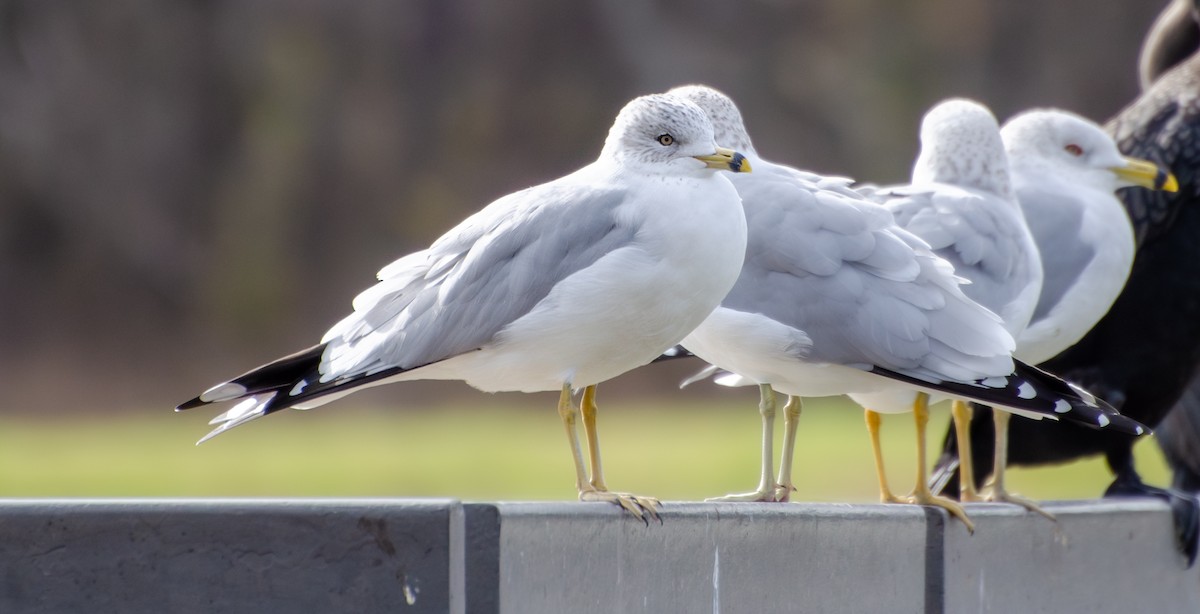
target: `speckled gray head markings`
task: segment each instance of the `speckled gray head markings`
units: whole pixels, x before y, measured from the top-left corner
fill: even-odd
[[[754,150],[740,111],[731,98],[716,89],[702,85],[687,85],[673,88],[668,93],[684,98],[696,104],[707,114],[713,125],[718,145],[736,150],[742,153],[752,153]]]
[[[951,99],[938,104],[924,116],[920,131],[921,151],[913,171],[913,183],[936,182],[979,188],[1007,198],[1011,197],[1012,193],[1007,156],[996,119],[986,107],[966,99]]]
[[[605,142],[604,153],[622,160],[638,163],[662,163],[674,158],[713,154],[716,146],[712,126],[706,114],[694,104],[676,96],[665,94],[656,94],[639,97],[630,102],[621,110]],[[671,145],[665,146],[659,140],[662,135],[671,135]]]

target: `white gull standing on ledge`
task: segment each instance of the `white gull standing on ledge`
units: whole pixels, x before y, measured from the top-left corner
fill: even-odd
[[[965,99],[948,99],[932,107],[923,117],[920,132],[920,152],[912,170],[912,184],[871,190],[869,195],[892,211],[898,224],[928,242],[935,252],[954,266],[955,274],[968,280],[962,291],[971,299],[1001,316],[1005,329],[1015,338],[1022,334],[1033,315],[1043,283],[1042,266],[1037,247],[1013,190],[1009,160],[996,118],[984,105]],[[997,480],[981,494],[976,492],[973,479],[965,481],[960,498],[964,501],[1003,501],[1016,503],[1049,516],[1031,501],[1005,492],[1002,473],[997,473]],[[970,405],[961,399],[953,399],[952,410],[959,446],[969,446]],[[998,410],[994,415],[998,425],[997,436],[1005,432],[1010,413]],[[868,408],[879,399],[853,397]],[[963,475],[974,475],[970,461],[962,465]]]
[[[745,254],[746,228],[739,195],[719,170],[750,171],[741,154],[718,146],[706,114],[692,103],[670,95],[652,95],[634,99],[619,112],[597,161],[565,177],[503,197],[462,222],[424,250],[401,258],[379,272],[379,283],[355,297],[353,312],[327,332],[318,345],[270,363],[210,389],[176,408],[180,411],[222,401],[242,401],[212,421],[219,426],[201,441],[241,424],[285,408],[310,409],[367,386],[416,379],[462,380],[484,391],[561,391],[558,409],[570,442],[580,500],[615,502],[640,518],[656,515],[657,499],[608,491],[604,483],[595,428],[595,385],[651,361],[683,338],[712,312],[736,280]],[[582,412],[593,472],[587,477],[574,423]],[[574,405],[571,392],[582,388],[581,413]]]

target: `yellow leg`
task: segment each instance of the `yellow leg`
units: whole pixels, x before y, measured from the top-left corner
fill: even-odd
[[[770,385],[766,384],[759,385],[760,395],[759,411],[761,416],[762,431],[761,436],[761,448],[760,477],[758,487],[753,492],[734,494],[707,499],[712,502],[770,502],[775,500],[775,483],[773,471],[773,461],[774,421],[776,413],[776,399],[775,394]]]
[[[968,403],[955,399],[952,403],[952,414],[957,440],[959,465],[960,500],[966,502],[980,501],[981,499],[976,489],[969,429],[972,416],[972,411]]]
[[[583,427],[588,447],[591,470],[590,484],[594,490],[607,491],[604,479],[596,426],[596,420],[597,406],[595,400],[597,387],[593,385],[585,387],[582,396],[580,406],[583,422]]]
[[[926,429],[929,418],[928,404],[929,398],[928,393],[917,393],[913,408],[917,432],[917,480],[910,502],[921,505],[931,505],[943,508],[960,519],[972,534],[974,530],[973,522],[969,519],[961,505],[947,498],[934,495],[930,490],[927,481],[926,452]]]
[[[657,512],[660,502],[657,498],[608,491],[604,480],[596,426],[596,417],[597,407],[595,402],[596,386],[592,385],[585,388],[581,400],[581,412],[583,419],[583,427],[588,445],[592,471],[591,480],[579,489],[579,497],[581,501],[601,501],[615,503],[643,521],[648,518],[659,519]],[[578,442],[573,446],[578,454]]]
[[[1008,439],[1008,426],[1011,416],[1008,412],[993,410],[995,430],[995,445],[994,470],[983,490],[983,499],[992,502],[1004,502],[1016,504],[1038,513],[1051,520],[1057,520],[1054,516],[1040,507],[1034,501],[1006,491],[1004,476],[1006,471]]]
[[[775,500],[781,502],[788,501],[792,492],[796,491],[792,478],[792,471],[796,434],[798,423],[802,410],[802,402],[800,397],[790,395],[784,409],[785,423],[785,430],[779,470],[779,476],[776,483]]]
[[[564,384],[558,404],[558,412],[565,428],[571,450],[576,472],[576,483],[577,491],[582,493],[587,483],[587,479],[576,429],[576,424],[578,413],[572,401],[570,385]]]
[[[865,409],[865,418],[872,446],[880,491],[880,500],[885,503],[900,503],[904,501],[893,494],[888,487],[882,455],[879,433],[881,419],[880,414],[869,409]]]

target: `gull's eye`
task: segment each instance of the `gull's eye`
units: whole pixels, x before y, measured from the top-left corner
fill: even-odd
[[[1064,149],[1073,156],[1077,157],[1082,155],[1083,151],[1081,147],[1075,144],[1067,144]]]
[[[664,146],[671,146],[674,142],[674,137],[669,134],[662,134],[656,138],[658,143]]]

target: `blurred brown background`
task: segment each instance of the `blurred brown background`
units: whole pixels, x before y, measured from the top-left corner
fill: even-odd
[[[1062,106],[1103,121],[1136,95],[1136,50],[1164,0],[814,0],[662,1],[452,0],[242,0],[235,2],[30,0],[0,3],[0,379],[5,387],[0,411],[150,409],[163,411],[225,377],[317,341],[385,263],[427,244],[470,213],[503,194],[565,174],[594,159],[617,109],[634,96],[698,81],[722,88],[740,104],[759,151],[769,158],[817,171],[879,182],[899,181],[909,173],[920,114],[940,98],[957,95],[981,99],[1002,119],[1030,105]],[[448,385],[412,385],[385,398],[425,397]],[[628,388],[646,388],[661,372],[627,378]]]

